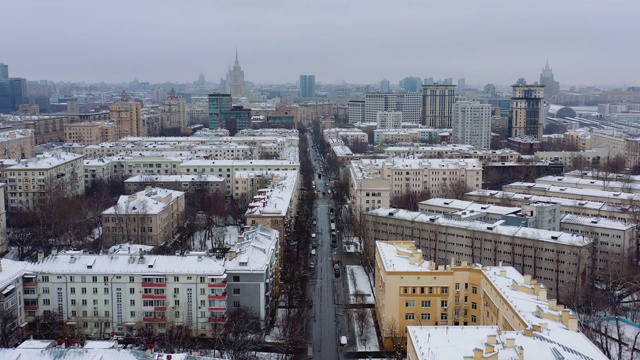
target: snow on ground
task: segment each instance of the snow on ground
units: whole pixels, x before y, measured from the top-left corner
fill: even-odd
[[[199,230],[194,234],[192,242],[193,250],[196,251],[205,251],[211,248],[211,239],[206,239],[207,234],[205,230]],[[217,232],[224,232],[224,244],[234,244],[237,242],[239,234],[239,230],[237,226],[231,226],[220,227],[216,227],[211,231],[217,235],[216,231]]]
[[[88,236],[87,237],[87,241],[91,242],[95,240],[100,238],[102,235],[102,228],[100,225],[92,230],[92,233]]]
[[[285,320],[288,310],[293,310],[295,309],[278,308],[277,310],[275,322],[274,326],[266,336],[265,339],[266,342],[278,342],[281,335],[281,330],[280,326]]]
[[[361,329],[356,319],[357,310],[352,309],[349,314],[351,323],[353,324],[355,332],[354,332],[356,339],[348,339],[351,343],[355,340],[357,347],[357,351],[380,351],[373,314],[373,309],[359,309],[365,311],[367,315],[366,322],[364,322],[364,331],[360,337],[360,333]]]
[[[350,303],[356,303],[358,302],[355,295],[359,292],[359,293],[364,294],[364,304],[374,304],[375,301],[372,289],[367,275],[362,266],[346,265],[346,273],[349,281],[349,285]]]
[[[357,237],[349,236],[347,236],[343,238],[343,244],[344,252],[351,253],[361,253],[362,251],[362,245],[360,239]]]

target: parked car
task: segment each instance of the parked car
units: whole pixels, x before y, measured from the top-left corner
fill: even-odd
[[[342,346],[346,346],[348,342],[347,339],[347,337],[343,335],[343,336],[340,337],[340,345]]]

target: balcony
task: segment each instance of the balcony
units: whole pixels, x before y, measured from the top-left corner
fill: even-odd
[[[210,288],[214,288],[225,289],[227,286],[227,282],[225,281],[221,283],[209,283],[208,286]]]
[[[226,315],[222,317],[210,317],[208,321],[214,323],[226,323],[227,321]]]
[[[162,317],[143,317],[143,322],[152,323],[162,323],[166,322],[166,318]]]
[[[37,305],[25,305],[24,308],[25,311],[35,311],[39,309],[39,306]]]
[[[166,311],[167,307],[165,306],[156,306],[152,309],[154,309],[154,311]]]
[[[208,307],[208,310],[211,311],[219,311],[223,312],[227,310],[227,309],[226,305],[225,307]]]
[[[142,287],[166,287],[166,283],[142,283]]]
[[[142,297],[144,299],[166,299],[166,294],[159,295],[157,294],[143,294]]]
[[[39,285],[35,282],[26,282],[28,283],[23,283],[23,287],[36,287]]]
[[[220,295],[209,295],[208,298],[210,300],[226,300],[227,298],[227,292],[224,292]]]

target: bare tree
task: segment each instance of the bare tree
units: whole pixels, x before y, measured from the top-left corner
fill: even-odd
[[[230,359],[235,360],[240,360],[245,359],[250,352],[259,350],[263,345],[265,334],[259,317],[253,309],[246,307],[241,307],[236,309],[230,314],[221,337],[223,350]]]

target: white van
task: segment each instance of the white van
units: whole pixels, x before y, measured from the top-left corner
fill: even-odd
[[[347,337],[343,335],[343,336],[340,337],[340,345],[342,346],[346,346],[347,344]]]

